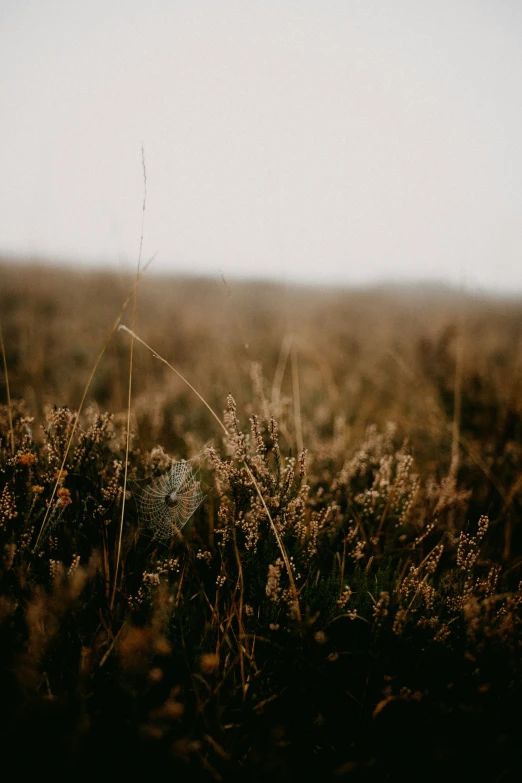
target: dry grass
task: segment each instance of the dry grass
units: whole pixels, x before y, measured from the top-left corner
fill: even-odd
[[[350,292],[142,277],[134,329],[132,399],[129,390],[129,335],[120,330],[135,282],[118,276],[3,265],[0,304],[6,369],[0,391],[0,663],[8,746],[23,740],[33,750],[18,761],[21,776],[32,769],[98,774],[112,762],[121,774],[166,773],[193,780],[270,779],[434,780],[451,773],[477,780],[515,780],[518,763],[522,538],[522,303],[471,299],[445,291],[385,290]],[[172,460],[192,459],[206,497],[185,526],[165,542],[144,525],[136,501],[141,489],[167,473]]]

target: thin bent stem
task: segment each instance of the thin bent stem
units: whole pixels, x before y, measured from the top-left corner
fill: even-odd
[[[292,334],[286,334],[281,345],[272,387],[272,404],[279,405],[281,388],[283,378],[289,354],[294,338]]]
[[[14,455],[15,451],[14,432],[12,416],[12,408],[9,383],[7,363],[3,335],[2,325],[0,320],[0,343],[2,353],[6,390],[9,424],[11,448],[12,455]]]
[[[122,324],[119,329],[128,333],[136,340],[146,347],[153,355],[157,359],[162,362],[170,369],[194,392],[201,402],[202,402],[224,431],[227,436],[229,434],[226,428],[215,412],[202,396],[182,374],[165,359],[161,356],[149,345],[134,332]]]
[[[291,348],[292,372],[292,377],[294,404],[294,417],[297,449],[299,453],[303,452],[303,446],[302,425],[300,399],[300,394],[299,377],[297,355],[295,340],[293,340]]]
[[[456,479],[459,467],[459,453],[460,439],[461,417],[462,395],[463,359],[464,355],[464,333],[462,321],[461,322],[458,337],[455,372],[454,387],[454,405],[452,427],[452,441],[451,456],[450,475]]]

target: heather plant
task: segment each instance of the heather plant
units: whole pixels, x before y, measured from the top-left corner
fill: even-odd
[[[101,763],[114,763],[122,774],[165,772],[192,780],[261,779],[430,779],[457,770],[478,780],[512,779],[517,769],[516,744],[521,725],[517,703],[520,684],[521,592],[518,550],[520,487],[515,432],[493,427],[482,430],[469,414],[470,375],[461,369],[461,418],[456,428],[449,393],[436,392],[456,368],[446,336],[439,351],[412,346],[427,362],[421,388],[433,395],[430,416],[410,429],[408,416],[361,421],[342,409],[342,399],[355,399],[338,363],[328,374],[313,352],[298,355],[305,336],[277,348],[274,362],[245,362],[246,380],[234,369],[219,403],[187,368],[181,374],[164,346],[133,330],[135,373],[153,351],[170,374],[156,376],[173,397],[138,390],[134,408],[109,414],[92,402],[78,408],[48,406],[44,418],[15,395],[0,410],[0,668],[6,743],[29,742],[35,753],[20,759],[21,775],[35,762],[39,769],[96,771]],[[502,402],[500,387],[489,384],[490,405],[504,405],[514,423],[520,411],[514,398]],[[319,390],[324,380],[329,390],[321,408]],[[113,341],[130,337],[113,329]],[[371,382],[360,365],[362,384]],[[386,413],[400,412],[395,402]]]

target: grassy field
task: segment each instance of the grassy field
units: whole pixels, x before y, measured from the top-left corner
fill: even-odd
[[[134,302],[132,277],[7,263],[0,264],[0,313],[5,371],[0,376],[0,665],[2,739],[21,776],[48,770],[57,776],[169,774],[180,780],[263,780],[438,781],[447,776],[506,783],[520,778],[522,639],[522,302],[474,297],[439,288],[388,287],[351,291],[143,275]]]

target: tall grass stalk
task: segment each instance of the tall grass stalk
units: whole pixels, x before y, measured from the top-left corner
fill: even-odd
[[[133,367],[134,339],[132,336],[130,348],[127,413],[126,442],[123,486],[122,503],[115,570],[113,588],[110,606],[112,611],[115,599],[121,553],[123,531],[126,499],[126,494],[128,471],[128,463],[130,440],[130,424],[132,401],[132,379]],[[144,235],[144,227],[147,193],[147,181],[144,148],[142,143],[141,149],[142,159],[143,183],[143,196],[140,241],[137,266],[136,283],[133,290],[132,327],[132,332],[134,333],[136,320],[137,304],[137,293],[140,276],[142,254]]]

